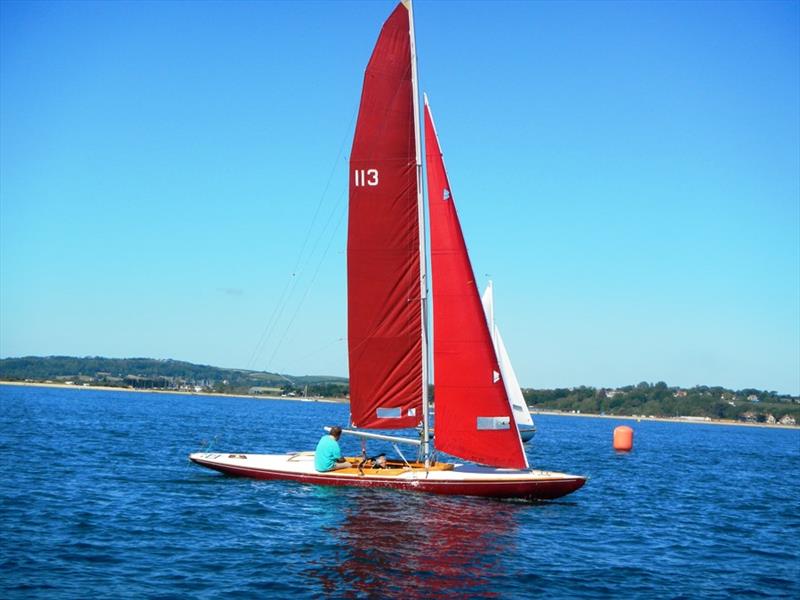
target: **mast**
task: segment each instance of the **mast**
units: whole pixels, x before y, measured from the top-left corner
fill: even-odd
[[[410,38],[412,86],[416,157],[417,198],[419,222],[420,266],[420,295],[422,354],[422,405],[423,415],[422,454],[426,467],[430,462],[430,437],[428,385],[429,381],[427,329],[428,325],[428,305],[427,298],[428,292],[426,267],[427,255],[425,240],[425,216],[423,190],[421,143],[421,132],[419,102],[418,80],[412,0],[402,0],[409,12],[409,32]]]

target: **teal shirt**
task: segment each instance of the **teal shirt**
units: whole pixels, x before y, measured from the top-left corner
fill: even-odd
[[[317,471],[322,472],[333,470],[337,458],[342,458],[341,450],[337,441],[330,435],[325,435],[320,440],[315,451],[315,467]]]

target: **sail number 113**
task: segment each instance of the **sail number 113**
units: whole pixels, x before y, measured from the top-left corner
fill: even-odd
[[[354,171],[355,183],[355,187],[370,186],[378,186],[379,178],[379,174],[377,169],[357,169]]]

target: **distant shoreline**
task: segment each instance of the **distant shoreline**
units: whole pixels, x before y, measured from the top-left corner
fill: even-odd
[[[706,419],[702,417],[691,418],[669,417],[630,416],[622,415],[606,415],[539,410],[530,410],[533,416],[540,415],[593,418],[600,419],[614,419],[633,420],[639,422],[664,422],[703,425],[727,425],[747,427],[755,427],[794,430],[800,429],[800,425],[790,425],[762,423],[753,423],[724,419]]]
[[[0,380],[0,385],[30,387],[38,387],[67,389],[154,393],[165,393],[192,396],[229,397],[263,400],[282,400],[306,402],[339,403],[350,403],[347,398],[307,398],[221,393],[127,388],[108,386],[86,385],[71,385],[56,383],[5,381]],[[795,430],[800,429],[800,425],[788,425],[761,423],[752,423],[729,420],[722,420],[698,418],[683,418],[627,416],[623,415],[606,415],[540,410],[531,410],[533,415],[576,417],[603,419],[631,420],[639,422],[668,422],[690,424],[725,425]]]
[[[262,400],[282,400],[306,402],[341,403],[349,403],[346,398],[310,398],[273,396],[265,395],[223,393],[211,392],[200,392],[176,390],[150,389],[143,389],[124,387],[89,385],[74,385],[58,383],[30,382],[10,381],[0,380],[0,385],[27,387],[38,387],[68,389],[148,393],[162,393],[193,396],[228,397]]]

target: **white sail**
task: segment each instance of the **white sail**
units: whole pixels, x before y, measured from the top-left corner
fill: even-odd
[[[493,343],[498,360],[505,389],[517,424],[530,427],[535,426],[526,403],[499,330],[494,321],[493,296],[492,282],[489,282],[482,298],[482,302],[488,325],[493,337]]]

